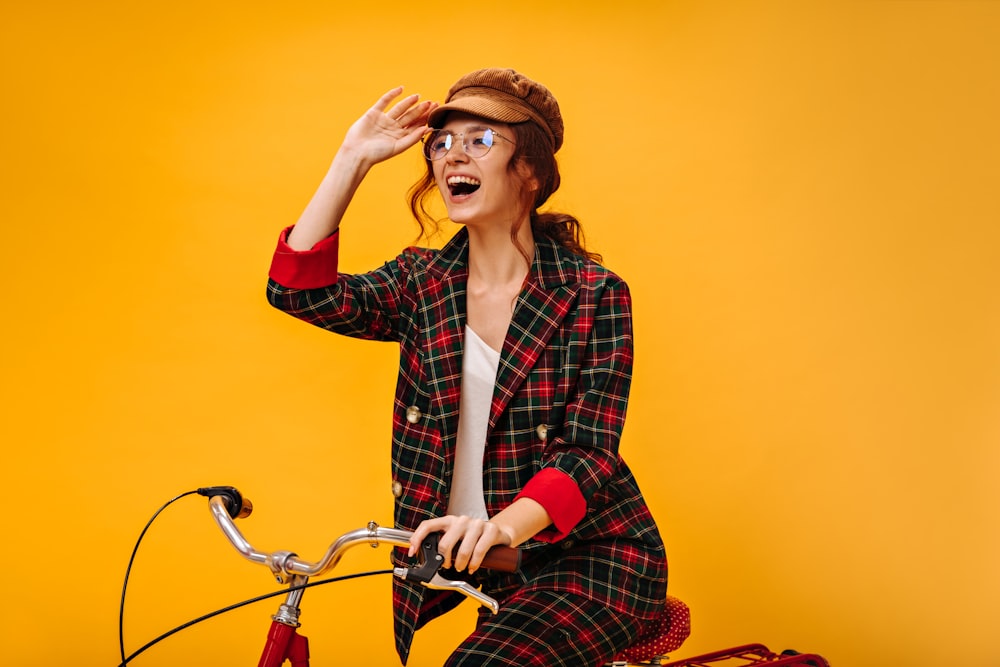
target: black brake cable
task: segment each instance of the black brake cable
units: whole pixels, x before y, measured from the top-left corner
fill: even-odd
[[[157,637],[126,657],[124,645],[124,613],[126,594],[130,574],[140,544],[154,521],[165,509],[178,500],[189,495],[200,494],[201,488],[183,493],[171,499],[156,511],[142,530],[132,551],[126,570],[121,596],[118,629],[121,662],[119,667],[124,667],[133,659],[153,646],[176,633],[206,620],[251,604],[294,591],[351,579],[384,574],[392,574],[393,570],[380,570],[351,574],[289,587],[242,601],[214,611],[187,622]]]
[[[392,569],[385,569],[344,575],[316,582],[311,582],[304,584],[285,588],[242,601],[214,611],[189,621],[162,634],[149,642],[128,656],[118,667],[124,667],[133,659],[158,643],[179,632],[216,616],[247,606],[251,604],[299,590],[359,578],[393,573]]]
[[[138,549],[145,535],[158,516],[169,506],[178,500],[186,496],[196,494],[197,490],[192,490],[181,494],[173,498],[167,502],[154,513],[141,532],[132,551],[126,570],[124,581],[121,594],[118,629],[120,654],[123,665],[127,663],[125,655],[123,628],[126,593],[130,574]]]

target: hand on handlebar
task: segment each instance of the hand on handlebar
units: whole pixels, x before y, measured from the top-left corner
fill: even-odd
[[[473,574],[483,565],[489,551],[496,546],[510,547],[512,538],[493,523],[465,516],[449,516],[426,520],[419,525],[410,539],[409,555],[412,556],[419,552],[420,545],[429,534],[437,532],[442,534],[438,542],[438,551],[444,558],[443,567]]]

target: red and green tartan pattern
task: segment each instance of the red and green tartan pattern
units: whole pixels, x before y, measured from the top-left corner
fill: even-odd
[[[522,592],[504,606],[498,615],[484,614],[476,630],[459,646],[446,663],[444,667],[599,667],[610,662],[619,650],[633,641],[640,634],[642,620],[617,613],[590,599],[568,593],[535,590]]]
[[[546,240],[538,240],[530,277],[518,298],[501,355],[484,463],[484,489],[488,513],[492,516],[511,503],[541,470],[568,476],[570,492],[582,498],[580,515],[553,527],[521,547],[529,557],[536,552],[553,564],[527,578],[521,573],[488,583],[497,591],[525,588],[578,594],[618,612],[646,619],[656,616],[666,597],[666,561],[660,536],[632,473],[617,452],[627,408],[633,358],[630,296],[626,283],[613,273]],[[400,359],[393,415],[392,476],[402,490],[394,505],[396,526],[413,530],[422,520],[445,514],[456,442],[465,320],[468,238],[464,228],[440,251],[410,248],[372,273],[338,275],[334,285],[298,289],[268,280],[268,298],[272,305],[311,324],[348,336],[399,343]],[[414,629],[454,604],[424,605],[425,588],[397,581],[394,585],[397,646],[405,663]],[[549,543],[559,544],[558,558]],[[330,261],[336,263],[336,243]]]

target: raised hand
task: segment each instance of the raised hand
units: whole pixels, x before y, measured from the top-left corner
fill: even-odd
[[[400,86],[388,91],[348,129],[341,150],[353,153],[370,166],[395,156],[417,143],[426,131],[428,116],[439,105],[429,100],[419,101],[419,95],[412,94],[402,98],[390,108],[390,104],[402,93],[404,87]]]
[[[345,211],[357,188],[371,167],[404,151],[419,141],[426,130],[429,114],[439,105],[431,101],[418,102],[419,95],[407,95],[390,108],[390,104],[401,94],[403,87],[396,87],[385,94],[349,128],[326,176],[286,239],[288,246],[295,250],[308,250],[338,229]]]

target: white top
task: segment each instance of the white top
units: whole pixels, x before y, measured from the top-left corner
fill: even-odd
[[[466,516],[485,520],[489,518],[486,510],[483,488],[483,462],[490,410],[501,354],[484,342],[470,327],[466,325],[465,334],[456,454],[448,510],[448,514]]]

